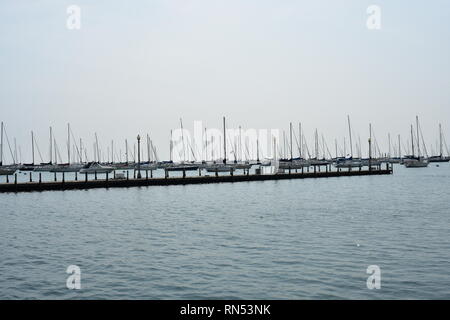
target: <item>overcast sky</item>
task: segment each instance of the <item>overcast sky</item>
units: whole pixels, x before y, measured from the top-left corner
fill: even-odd
[[[137,134],[150,133],[162,158],[168,158],[169,134],[171,128],[178,128],[180,116],[187,128],[193,128],[193,120],[203,120],[208,127],[221,127],[222,116],[226,116],[230,127],[267,128],[288,129],[290,121],[303,123],[306,136],[311,140],[315,127],[333,144],[334,138],[343,139],[347,134],[346,115],[350,114],[354,132],[366,141],[370,121],[381,145],[387,146],[387,134],[407,136],[410,125],[419,114],[427,144],[434,144],[438,136],[438,123],[442,122],[447,138],[450,143],[450,4],[448,0],[416,1],[314,0],[148,0],[136,1],[102,0],[91,1],[12,0],[0,2],[0,120],[6,123],[8,136],[17,138],[25,162],[30,160],[30,131],[34,129],[41,149],[46,156],[49,125],[53,127],[60,145],[64,145],[66,125],[69,121],[76,136],[81,136],[90,147],[96,131],[103,146],[113,139],[122,145],[125,138],[134,139]],[[381,7],[381,30],[369,30],[366,25],[368,6],[373,4]],[[81,30],[69,30],[66,26],[68,6],[74,4],[81,8]]]

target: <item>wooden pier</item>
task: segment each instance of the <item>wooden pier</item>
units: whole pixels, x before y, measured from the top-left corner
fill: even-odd
[[[388,175],[393,173],[392,166],[387,165],[385,169],[379,167],[371,170],[366,169],[360,170],[358,169],[348,170],[304,172],[300,173],[291,172],[272,174],[251,174],[207,176],[194,176],[158,178],[152,178],[147,175],[139,179],[135,178],[117,179],[101,179],[95,180],[81,179],[77,181],[58,181],[46,182],[42,181],[30,182],[17,182],[17,180],[7,183],[0,183],[0,193],[11,193],[41,191],[62,190],[78,190],[98,188],[118,188],[131,187],[154,186],[161,186],[178,185],[239,182],[261,181],[295,179],[318,178],[347,177],[354,176],[381,175]]]

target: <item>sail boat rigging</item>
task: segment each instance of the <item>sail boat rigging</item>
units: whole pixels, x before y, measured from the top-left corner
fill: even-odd
[[[405,158],[403,162],[404,166],[408,168],[417,168],[426,167],[429,165],[429,161],[426,159],[421,155],[420,144],[420,137],[421,137],[419,133],[420,132],[418,116],[416,116],[416,127],[417,133],[415,138],[414,136],[414,132],[413,125],[411,125],[411,139],[412,155]],[[416,157],[415,150],[415,143],[416,142],[417,151],[417,155]],[[422,139],[423,141],[423,136]]]

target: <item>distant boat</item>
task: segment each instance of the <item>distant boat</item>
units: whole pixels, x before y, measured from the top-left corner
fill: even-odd
[[[233,165],[223,164],[213,164],[206,167],[205,168],[207,172],[231,172],[235,170],[235,168]]]
[[[240,170],[250,169],[252,166],[252,164],[246,161],[247,162],[241,162],[233,163],[232,166],[236,169],[242,169]]]
[[[312,158],[308,161],[310,165],[311,166],[324,166],[330,164],[330,161],[325,159]]]
[[[403,159],[403,163],[406,168],[421,168],[428,167],[429,163],[429,161],[423,157],[421,156],[420,145],[420,133],[418,116],[416,116],[416,123],[417,135],[416,139],[417,147],[417,157],[415,154],[415,145],[414,140],[415,142],[413,131],[413,125],[411,125],[411,131],[412,151],[412,155],[408,156]]]
[[[170,171],[192,171],[200,169],[198,164],[181,163],[179,164],[172,164],[166,167],[165,166],[165,170]]]
[[[388,162],[392,164],[400,164],[402,161],[402,159],[397,157],[392,157],[388,159]]]
[[[42,163],[40,164],[35,166],[34,171],[39,172],[49,172],[56,166],[51,163]]]
[[[78,164],[72,163],[74,164],[57,164],[53,166],[50,168],[50,172],[79,172],[80,170],[81,169],[85,167],[85,165],[83,164]]]
[[[160,169],[164,169],[169,167],[173,165],[173,161],[162,161],[158,162],[158,168]]]
[[[232,164],[227,164],[227,159],[226,157],[227,153],[226,148],[227,144],[226,139],[226,121],[224,116],[223,118],[223,148],[224,148],[223,152],[224,158],[223,157],[222,163],[213,163],[208,165],[203,168],[205,168],[207,172],[216,172],[214,173],[223,172],[232,172],[235,170],[235,166]]]
[[[113,167],[103,165],[97,162],[91,162],[87,164],[86,165],[78,171],[82,174],[88,173],[86,174],[91,174],[98,173],[96,174],[109,173],[115,170],[114,169]]]
[[[139,169],[144,170],[157,170],[158,168],[158,163],[154,162],[144,162],[146,163],[142,163],[139,165]],[[138,168],[138,164],[136,164],[135,166],[136,170]]]
[[[428,160],[421,158],[405,158],[403,161],[404,166],[408,168],[417,168],[428,167],[429,163]]]
[[[35,167],[36,167],[35,162],[35,155],[34,151],[35,149],[34,142],[35,144],[34,134],[32,130],[31,133],[31,137],[32,155],[32,163],[27,164],[25,163],[20,165],[18,169],[20,170],[18,171],[34,171]]]
[[[379,159],[373,159],[375,158],[370,159],[366,158],[360,159],[362,166],[369,166],[369,161],[371,166],[377,166],[381,165],[383,161]]]
[[[337,168],[347,168],[362,167],[363,165],[363,161],[362,163],[361,159],[354,159],[351,157],[347,158],[337,158],[334,165]]]
[[[442,127],[440,123],[439,125],[439,155],[437,156],[432,156],[428,158],[429,162],[438,163],[450,162],[450,157],[444,157],[443,154],[443,140]]]
[[[441,163],[450,162],[450,157],[438,156],[431,156],[433,157],[429,157],[428,160],[431,164],[431,162],[436,163]]]
[[[5,123],[1,122],[1,126],[0,130],[1,130],[0,136],[1,134],[0,141],[0,175],[10,175],[14,174],[17,170],[17,165],[3,166],[3,144],[4,128],[4,124]]]
[[[351,127],[350,118],[348,114],[347,118],[348,122],[348,127],[350,142],[350,153],[349,157],[345,157],[337,158],[335,160],[334,166],[337,168],[350,168],[359,167],[359,168],[363,166],[361,159],[354,159],[353,156],[352,132]]]
[[[113,166],[116,169],[120,170],[124,170],[135,169],[135,165],[137,165],[133,162],[131,163],[125,162],[121,162],[123,163],[114,163]]]
[[[278,165],[280,169],[302,169],[302,168],[311,166],[311,162],[312,161],[301,158],[295,158],[291,160],[280,160]]]
[[[1,166],[0,169],[0,176],[9,175],[13,175],[17,170],[17,168],[13,166],[9,167],[10,166]]]
[[[35,169],[35,165],[33,164],[21,164],[18,169],[20,170],[18,171],[34,171]]]

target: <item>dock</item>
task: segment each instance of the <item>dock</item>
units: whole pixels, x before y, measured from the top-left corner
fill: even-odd
[[[135,187],[158,186],[183,185],[219,183],[229,183],[259,181],[266,181],[296,179],[325,178],[358,176],[379,175],[389,175],[393,173],[392,166],[387,165],[385,169],[380,167],[371,169],[338,170],[334,171],[329,170],[320,172],[291,172],[272,174],[241,174],[227,175],[205,176],[167,177],[155,178],[147,176],[141,178],[109,179],[108,176],[104,179],[88,180],[87,178],[76,181],[56,181],[46,182],[42,181],[28,182],[17,182],[17,180],[7,183],[0,183],[0,193],[13,193],[28,192],[51,191],[76,190],[80,190],[100,188],[124,188]]]

